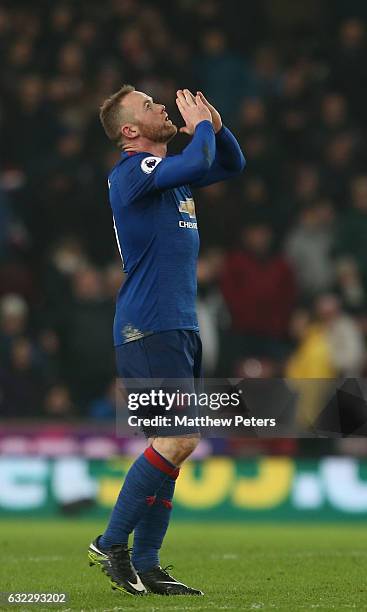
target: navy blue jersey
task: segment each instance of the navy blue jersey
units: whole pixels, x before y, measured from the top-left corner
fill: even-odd
[[[196,311],[196,267],[199,248],[199,237],[194,202],[189,185],[199,186],[225,178],[235,172],[233,166],[226,169],[218,166],[217,141],[210,121],[203,121],[197,127],[192,141],[181,154],[162,159],[144,151],[134,154],[122,153],[120,162],[115,166],[109,176],[109,191],[116,235],[126,277],[117,297],[116,312],[114,327],[114,343],[118,345],[138,339],[150,333],[177,329],[198,330]],[[237,159],[237,173],[244,163],[243,157],[235,140],[241,159]],[[229,138],[223,132],[222,139]]]

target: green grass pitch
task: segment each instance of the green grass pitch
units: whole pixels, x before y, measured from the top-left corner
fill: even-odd
[[[367,589],[366,576],[367,554],[367,531],[364,525],[335,524],[331,525],[267,525],[246,523],[228,524],[172,524],[162,554],[162,565],[174,563],[173,574],[179,579],[205,591],[205,597],[163,597],[150,595],[144,598],[125,595],[111,589],[106,578],[97,567],[88,567],[86,550],[90,540],[103,529],[100,523],[77,521],[5,521],[0,521],[0,592],[68,592],[70,601],[62,605],[39,604],[0,606],[1,611],[46,610],[116,612],[140,610],[144,612],[157,612],[255,610],[280,610],[284,611],[311,610],[367,610]]]

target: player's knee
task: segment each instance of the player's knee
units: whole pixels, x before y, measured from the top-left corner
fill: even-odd
[[[153,445],[156,450],[175,465],[179,466],[196,448],[200,440],[200,436],[192,436],[188,437],[166,438],[156,438]]]
[[[184,438],[175,438],[174,441],[173,456],[175,465],[179,466],[188,458],[198,445],[200,438],[195,436],[191,437]]]
[[[181,461],[187,457],[194,451],[198,444],[200,440],[200,436],[191,436],[186,438],[176,438],[176,442],[177,446],[176,445],[177,453],[182,457]]]

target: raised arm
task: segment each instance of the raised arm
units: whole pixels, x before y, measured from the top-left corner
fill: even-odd
[[[179,99],[185,98],[186,100],[190,99],[194,105],[198,99],[205,105],[210,112],[216,139],[216,154],[212,165],[206,174],[190,184],[194,187],[203,187],[232,177],[242,172],[245,167],[246,163],[245,159],[238,142],[229,129],[223,126],[220,114],[216,108],[207,100],[202,92],[198,92],[195,97],[188,89],[177,91],[177,95]],[[192,136],[193,130],[190,121],[183,115],[186,125],[179,130],[182,132]]]
[[[206,175],[191,185],[194,187],[203,187],[235,176],[245,169],[246,161],[239,144],[237,140],[230,130],[223,125],[220,114],[214,106],[210,104],[202,92],[198,92],[198,96],[211,112],[213,127],[216,134],[216,153],[214,161],[210,169]]]
[[[156,186],[160,189],[171,188],[198,181],[204,177],[210,168],[214,160],[216,145],[211,113],[207,106],[198,94],[195,99],[188,90],[180,91],[177,92],[176,104],[187,126],[188,124],[193,133],[193,139],[180,155],[167,158],[161,162],[157,168],[155,179]]]
[[[194,187],[203,187],[236,176],[245,169],[246,161],[238,142],[230,130],[223,125],[221,129],[216,136],[216,154],[213,163],[205,176],[190,184]]]
[[[166,189],[193,183],[199,181],[205,177],[212,165],[215,157],[216,143],[215,135],[211,121],[205,120],[197,124],[191,141],[181,154],[163,159],[156,168],[155,177],[155,184],[158,189]]]
[[[162,158],[143,153],[121,168],[117,165],[117,170],[110,175],[110,190],[116,182],[123,205],[128,205],[143,197],[153,191],[174,188],[200,181],[208,172],[214,162],[216,147],[216,141],[210,112],[204,103],[199,99],[185,98],[184,96],[176,99],[177,105],[186,123],[190,124],[192,130],[193,138],[186,148],[180,154],[162,159]]]

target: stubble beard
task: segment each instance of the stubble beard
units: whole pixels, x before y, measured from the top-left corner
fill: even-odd
[[[140,130],[141,136],[150,140],[156,143],[168,143],[177,133],[177,127],[173,124],[168,124],[158,127],[153,127],[149,125],[140,125]]]

